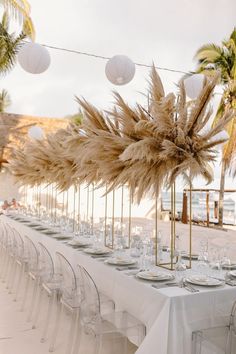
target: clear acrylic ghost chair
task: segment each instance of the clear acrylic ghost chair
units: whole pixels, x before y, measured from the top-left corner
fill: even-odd
[[[3,281],[4,283],[5,281],[7,285],[6,286],[8,289],[9,285],[9,280],[11,273],[12,267],[14,263],[15,251],[16,251],[15,246],[15,240],[12,228],[10,226],[8,223],[4,223],[5,235],[5,255],[3,271],[2,275]]]
[[[32,314],[35,299],[37,291],[38,284],[39,278],[39,258],[37,249],[35,245],[31,239],[27,236],[24,236],[25,248],[26,256],[27,254],[28,262],[26,272],[26,282],[24,290],[23,300],[22,304],[21,311],[24,311],[29,290],[30,282],[31,281],[33,281],[33,290],[30,302],[29,310],[28,321],[30,321]]]
[[[60,274],[56,273],[53,260],[51,255],[47,248],[40,241],[38,244],[39,260],[40,278],[38,284],[39,286],[38,293],[39,291],[37,304],[34,318],[32,328],[36,328],[36,326],[40,313],[42,303],[43,293],[46,293],[49,299],[48,304],[47,313],[44,326],[41,342],[44,342],[46,337],[49,323],[51,317],[52,311],[53,306],[56,300],[60,295],[61,279]]]
[[[81,300],[81,294],[77,278],[74,270],[72,266],[69,261],[65,258],[63,254],[56,252],[57,259],[59,272],[61,275],[61,293],[60,302],[58,307],[56,316],[55,325],[52,336],[49,349],[50,352],[53,352],[55,348],[55,345],[58,333],[61,323],[61,319],[63,308],[69,310],[71,314],[71,321],[66,349],[66,353],[70,353],[72,348],[75,328],[75,325],[78,319],[78,312]]]
[[[8,231],[4,222],[1,222],[1,260],[0,258],[1,266],[1,273],[2,282],[6,281],[5,280],[6,271],[9,253],[10,239],[9,234],[8,236]]]
[[[57,310],[57,314],[55,324],[55,326],[52,337],[49,350],[50,352],[54,351],[57,335],[59,330],[62,312],[62,309],[65,308],[72,314],[68,340],[67,349],[66,353],[71,353],[73,345],[73,340],[75,336],[78,322],[79,310],[81,302],[81,277],[78,277],[69,261],[65,258],[63,254],[57,252],[56,254],[58,263],[59,271],[62,277],[61,286],[61,291],[60,304]],[[114,310],[114,302],[104,294],[100,294],[101,301],[101,305],[103,313],[110,312]]]
[[[14,255],[9,278],[9,293],[15,292],[14,291],[15,280],[16,282],[17,280],[16,290],[15,288],[16,295],[14,299],[16,302],[16,299],[22,275],[22,271],[23,273],[28,260],[27,259],[24,254],[24,243],[23,239],[20,234],[16,229],[12,228],[13,242],[13,253]],[[17,279],[17,275],[18,277],[18,282]]]
[[[223,354],[236,354],[236,302],[234,302],[231,312],[228,325],[199,330],[192,333],[192,354],[202,354],[206,353]]]
[[[80,267],[80,275],[82,279],[82,299],[80,309],[80,324],[78,329],[77,336],[74,346],[73,354],[79,354],[81,333],[82,329],[85,334],[94,336],[95,339],[94,354],[101,354],[105,342],[108,341],[112,347],[112,353],[127,354],[127,345],[128,337],[133,339],[138,346],[145,337],[145,326],[137,319],[125,311],[113,311],[110,313],[102,314],[100,296],[96,285],[87,271],[82,267]]]

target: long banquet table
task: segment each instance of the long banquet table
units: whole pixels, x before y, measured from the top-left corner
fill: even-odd
[[[34,243],[42,242],[49,250],[54,258],[56,250],[63,253],[70,261],[75,268],[78,263],[85,267],[94,279],[99,289],[114,300],[117,309],[125,310],[140,320],[146,325],[147,331],[146,337],[137,349],[136,354],[191,354],[191,333],[195,330],[225,324],[229,315],[233,301],[236,300],[236,287],[225,286],[216,288],[203,288],[197,293],[188,293],[185,288],[173,287],[155,289],[146,281],[139,280],[133,276],[129,276],[124,272],[116,270],[115,266],[110,266],[106,264],[100,259],[96,259],[63,243],[52,237],[47,236],[31,228],[27,225],[11,219],[6,216],[1,216],[1,220],[9,223],[19,231],[22,235],[26,235],[31,238]]]

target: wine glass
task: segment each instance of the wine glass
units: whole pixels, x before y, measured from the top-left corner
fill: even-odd
[[[185,277],[186,273],[187,267],[185,263],[182,258],[182,255],[185,253],[182,251],[177,251],[177,261],[175,265],[175,275],[177,282],[179,282]]]

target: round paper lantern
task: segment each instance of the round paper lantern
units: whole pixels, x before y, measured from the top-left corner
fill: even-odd
[[[38,126],[33,126],[29,128],[28,133],[29,137],[37,140],[42,140],[44,136],[44,133],[42,128]]]
[[[124,55],[117,55],[108,60],[108,61],[105,68],[105,72],[107,77],[110,82],[116,85],[124,85],[130,82],[133,78],[135,74],[135,65],[131,59]]]
[[[184,85],[186,93],[187,96],[191,99],[196,99],[200,93],[203,87],[204,80],[205,76],[202,74],[196,74],[191,76],[190,76],[184,80]]]
[[[18,55],[18,59],[19,63],[24,70],[30,73],[34,74],[38,74],[42,73],[48,69],[51,60],[50,57],[48,50],[44,47],[36,43],[32,42],[23,45],[19,51]]]

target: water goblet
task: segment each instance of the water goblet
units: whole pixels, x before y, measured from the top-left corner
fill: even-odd
[[[175,265],[175,277],[177,282],[179,282],[183,279],[184,279],[186,272],[187,267],[185,263],[182,258],[182,255],[185,253],[181,251],[178,251],[177,256],[177,261]]]

